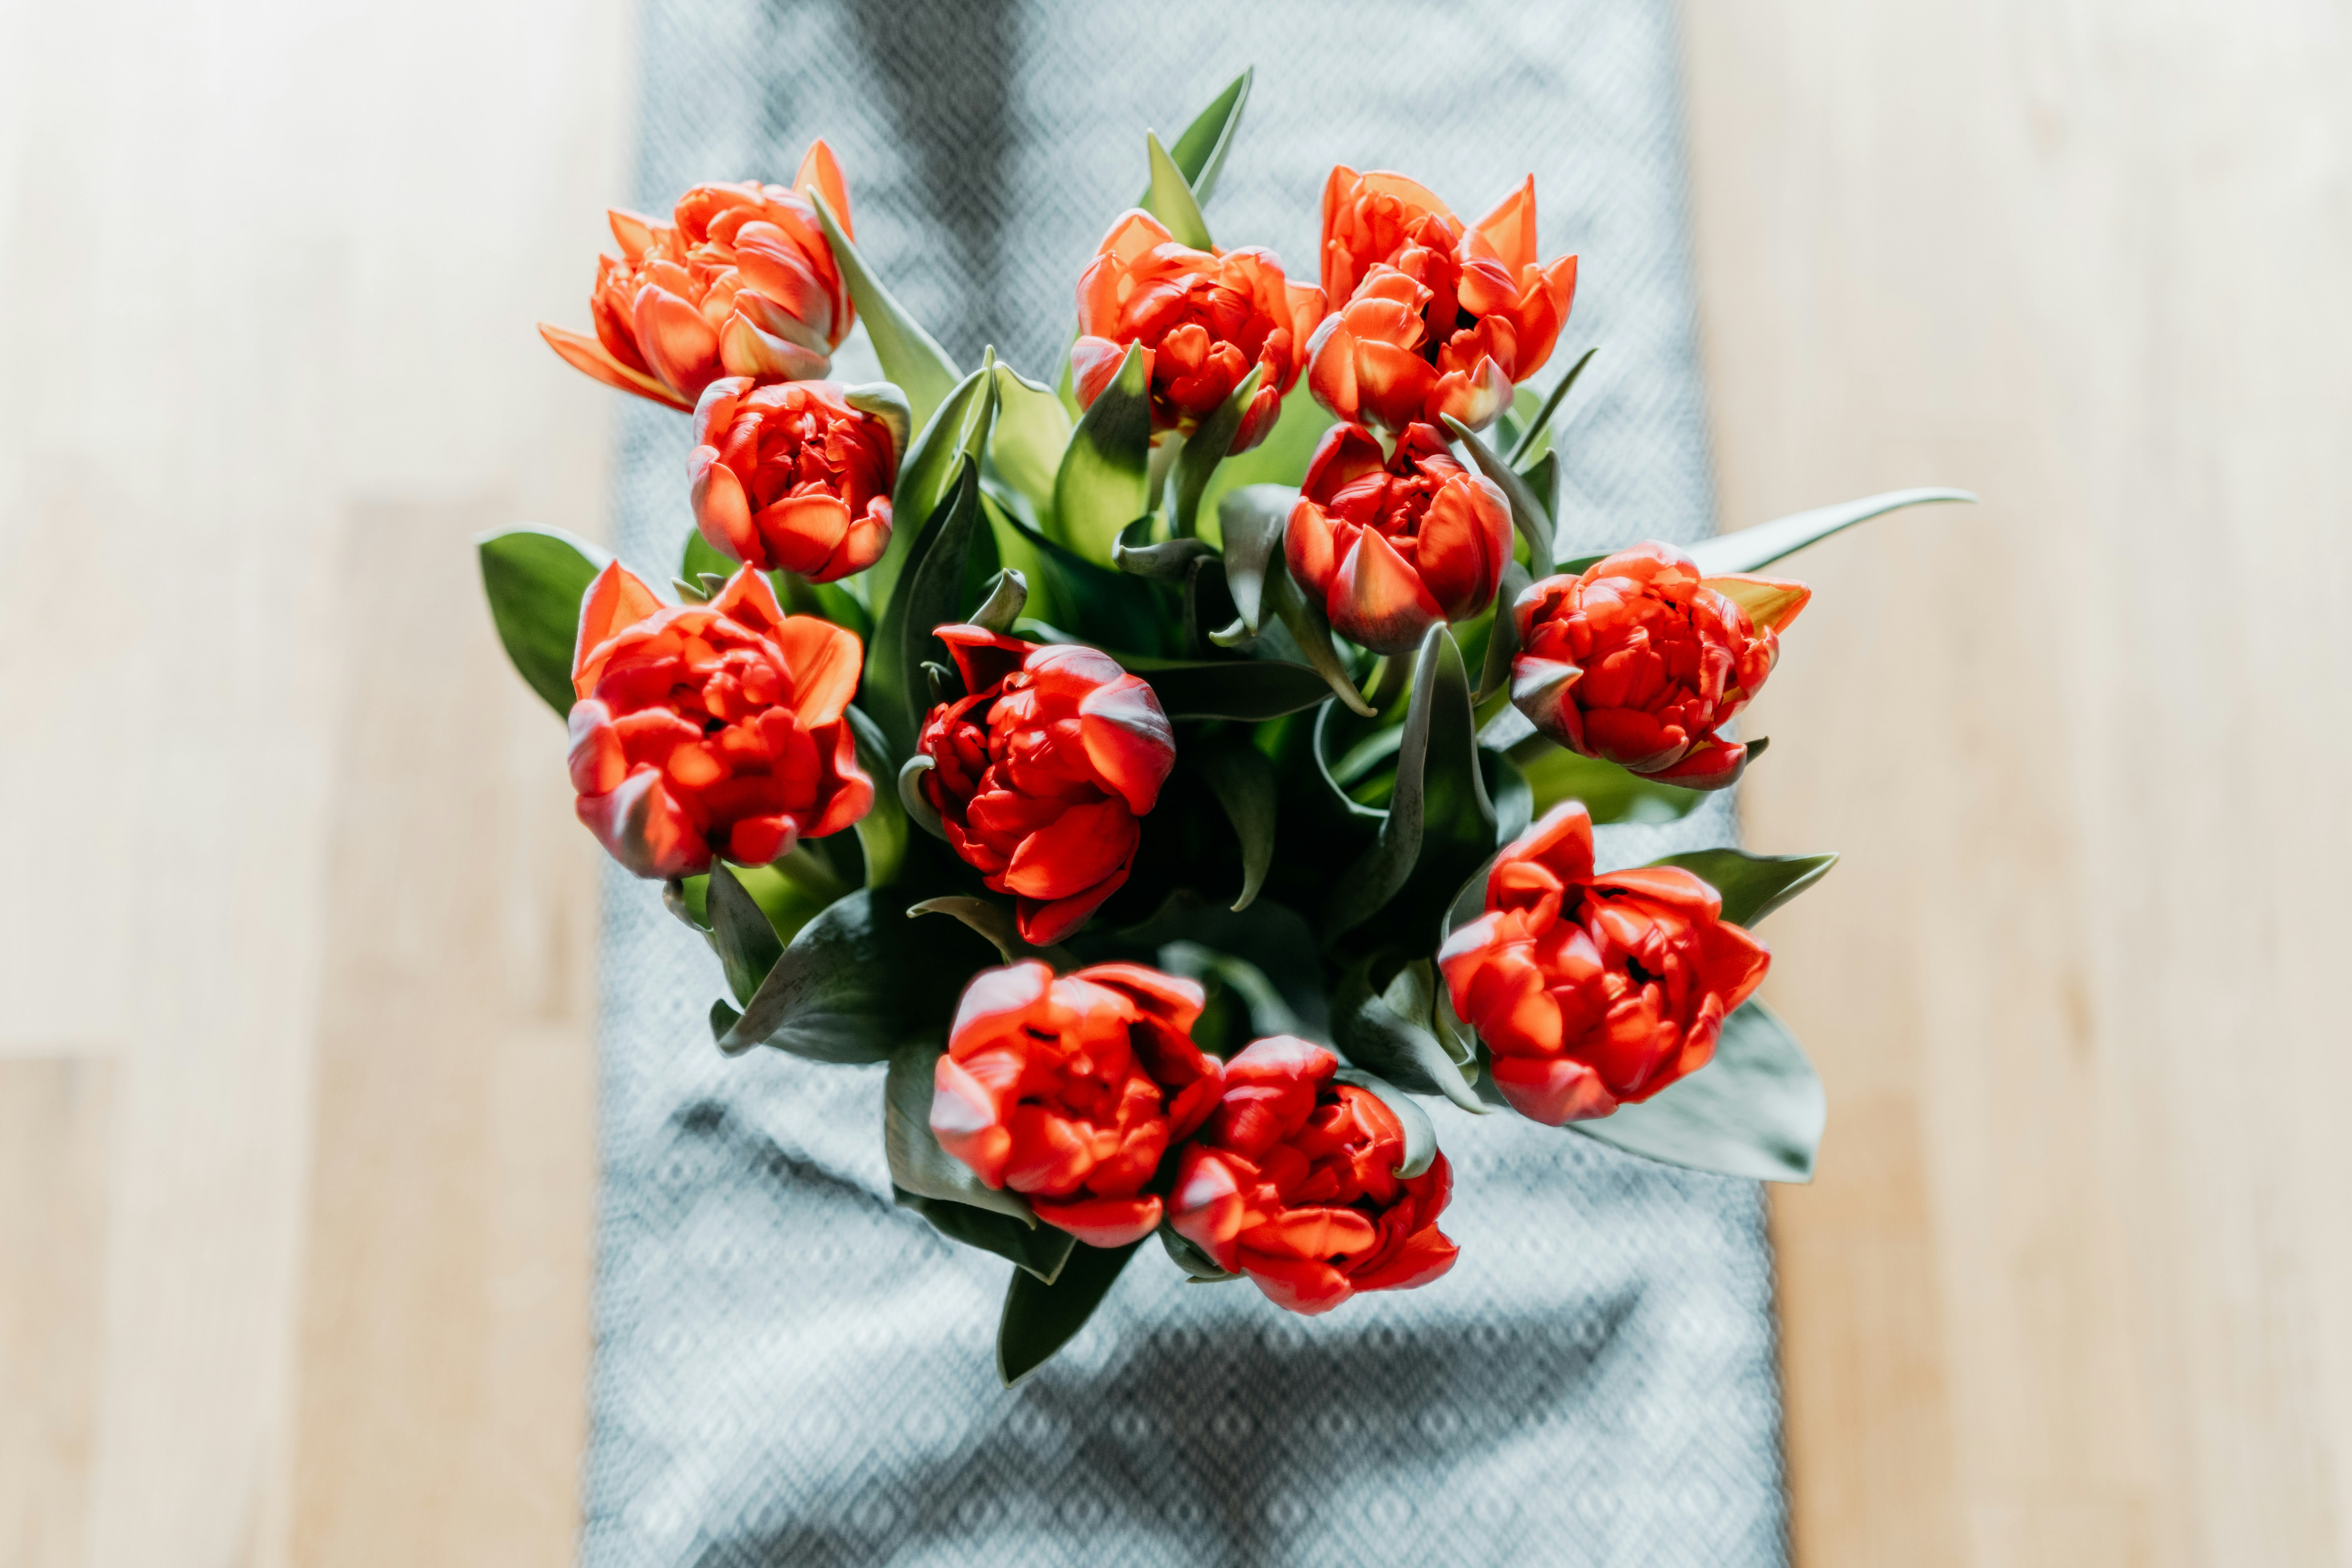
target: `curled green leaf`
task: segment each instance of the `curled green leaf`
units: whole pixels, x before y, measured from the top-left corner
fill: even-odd
[[[1111,550],[1113,565],[1129,574],[1172,582],[1186,581],[1198,560],[1214,555],[1213,547],[1200,539],[1180,537],[1159,542],[1149,542],[1155,518],[1148,514],[1138,518],[1121,531]]]
[[[1362,697],[1335,646],[1323,610],[1306,597],[1290,576],[1286,564],[1277,557],[1265,567],[1265,599],[1332,694],[1361,717],[1373,718],[1377,710]]]
[[[1787,1026],[1759,1002],[1749,1001],[1727,1017],[1711,1062],[1642,1103],[1624,1105],[1609,1116],[1567,1124],[1571,1131],[1625,1152],[1670,1164],[1748,1179],[1800,1184],[1811,1181],[1826,1114],[1826,1098],[1819,1079]]]
[[[712,923],[711,933],[731,993],[739,1003],[749,1002],[785,948],[765,914],[724,861],[713,858],[706,897]]]
[[[1492,450],[1478,434],[1451,415],[1443,418],[1449,432],[1469,452],[1481,473],[1498,486],[1508,502],[1514,523],[1528,546],[1530,576],[1537,581],[1552,574],[1556,529],[1552,517],[1521,475]]]
[[[1077,963],[1064,948],[1034,946],[1020,935],[1013,914],[1001,903],[978,897],[955,895],[937,897],[908,906],[908,915],[943,914],[953,918],[993,945],[1007,964],[1034,958],[1047,963],[1059,971],[1075,968]]]
[[[1398,965],[1383,976],[1375,973],[1383,962],[1379,955],[1367,955],[1347,969],[1332,998],[1331,1031],[1337,1048],[1350,1063],[1404,1089],[1440,1095],[1472,1114],[1484,1114],[1487,1109],[1464,1072],[1465,1060],[1458,1058],[1436,1029],[1436,981],[1429,960]]]
[[[1002,1215],[1033,1227],[1037,1222],[1027,1202],[1015,1192],[988,1187],[971,1169],[940,1147],[928,1121],[934,1096],[935,1065],[944,1051],[932,1043],[912,1043],[892,1053],[886,1077],[884,1139],[893,1185],[919,1196],[957,1203]]]
[[[1187,749],[1182,754],[1183,762],[1205,782],[1216,796],[1236,835],[1243,858],[1244,884],[1231,909],[1237,912],[1247,908],[1257,897],[1273,860],[1278,805],[1278,783],[1270,759],[1244,740],[1237,743],[1204,745]]]
[[[1048,1285],[1058,1277],[1076,1242],[1068,1233],[1051,1226],[1024,1223],[1011,1216],[950,1201],[924,1196],[893,1186],[893,1204],[919,1214],[948,1239],[1000,1256]]]
[[[1691,871],[1716,889],[1723,901],[1721,919],[1742,927],[1753,924],[1825,877],[1839,858],[1835,854],[1772,857],[1750,855],[1732,848],[1714,848],[1667,856],[1650,864],[1678,867]]]
[[[1226,493],[1218,508],[1226,582],[1246,635],[1254,637],[1259,629],[1265,587],[1270,564],[1280,552],[1288,518],[1298,498],[1294,487],[1266,484],[1249,486]]]

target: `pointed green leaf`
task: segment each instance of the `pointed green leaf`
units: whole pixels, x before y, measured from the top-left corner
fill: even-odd
[[[1722,920],[1743,927],[1753,924],[1823,878],[1839,858],[1835,854],[1777,857],[1754,856],[1731,848],[1715,848],[1667,856],[1650,864],[1678,867],[1690,870],[1715,888],[1723,899]]]
[[[1426,959],[1400,967],[1380,990],[1374,986],[1377,954],[1360,959],[1344,973],[1332,999],[1331,1030],[1337,1047],[1352,1064],[1407,1089],[1441,1095],[1472,1114],[1484,1114],[1487,1109],[1471,1085],[1461,1063],[1436,1032],[1433,970]]]
[[[920,930],[906,915],[908,900],[898,889],[870,889],[855,891],[832,905],[793,936],[719,1046],[731,1055],[761,1044],[814,1060],[843,1063],[880,1062],[909,1041],[940,1041],[967,979],[997,959],[983,942],[950,922],[924,922]]]
[[[1047,591],[1044,596],[1069,617],[1066,631],[1093,645],[1113,652],[1156,658],[1166,650],[1165,625],[1169,601],[1164,590],[1147,579],[1100,565],[1000,514],[1000,535],[1008,531],[1030,552],[1037,575],[1031,580],[1033,596],[1041,585]],[[1036,618],[1036,599],[1033,597],[1029,614]]]
[[[1147,132],[1149,184],[1144,207],[1168,229],[1172,239],[1191,248],[1203,251],[1213,248],[1213,241],[1192,189],[1154,133]]]
[[[1018,1193],[988,1187],[971,1168],[940,1147],[928,1121],[934,1097],[935,1064],[944,1053],[934,1042],[915,1042],[892,1052],[886,1078],[884,1138],[891,1180],[896,1186],[919,1196],[949,1201],[1003,1215],[1031,1227],[1037,1223],[1028,1204]]]
[[[1009,1216],[959,1203],[919,1195],[893,1186],[893,1204],[919,1214],[948,1239],[1002,1257],[1049,1285],[1057,1277],[1076,1243],[1073,1236],[1051,1226],[1023,1223]]]
[[[1083,1329],[1140,1244],[1105,1250],[1079,1244],[1075,1247],[1055,1282],[1049,1286],[1025,1271],[1015,1271],[1006,1296],[998,1336],[997,1363],[1002,1382],[1009,1389],[1037,1370]]]
[[[1063,457],[1055,485],[1054,526],[1056,541],[1091,561],[1108,561],[1112,542],[1130,521],[1150,510],[1148,489],[1151,418],[1147,367],[1139,345],[1130,345],[1118,373],[1079,419]]]
[[[1399,748],[1394,787],[1378,841],[1337,879],[1320,926],[1328,942],[1384,909],[1429,858],[1428,876],[1442,876],[1449,891],[1469,867],[1492,850],[1496,819],[1476,758],[1475,724],[1466,676],[1458,649],[1445,626],[1431,626],[1419,649],[1412,689]],[[1447,864],[1466,855],[1468,863],[1457,868]]]
[[[1482,703],[1508,686],[1513,660],[1518,651],[1517,620],[1512,607],[1532,584],[1528,569],[1514,559],[1506,563],[1494,609],[1492,626],[1485,654],[1475,700]]]
[[[931,517],[952,489],[963,457],[982,449],[990,442],[996,406],[993,384],[982,368],[958,384],[928,421],[902,460],[892,492],[893,531],[883,556],[866,574],[874,605],[884,610],[889,605],[919,533],[919,525]]]
[[[1124,661],[1151,685],[1170,720],[1224,719],[1255,723],[1313,708],[1329,695],[1326,680],[1309,667],[1276,660],[1226,659],[1200,662]]]
[[[1556,534],[1555,522],[1523,477],[1496,454],[1475,432],[1449,415],[1443,419],[1451,435],[1469,452],[1480,471],[1501,489],[1510,507],[1513,522],[1530,549],[1530,578],[1539,580],[1552,574]]]
[[[1510,467],[1522,472],[1540,449],[1538,443],[1549,428],[1558,408],[1597,352],[1597,347],[1588,349],[1568,371],[1533,415],[1523,422],[1522,432],[1507,459]]]
[[[1163,1221],[1155,1232],[1169,1258],[1194,1282],[1224,1282],[1243,1277],[1223,1269],[1198,1246],[1174,1230],[1172,1226]]]
[[[1199,202],[1208,201],[1224,163],[1248,99],[1254,78],[1253,67],[1231,81],[1212,103],[1188,125],[1171,148],[1171,157]],[[1138,205],[1149,200],[1149,187]]]
[[[1823,1087],[1795,1039],[1780,1020],[1759,1002],[1749,1001],[1727,1018],[1712,1062],[1643,1103],[1622,1106],[1611,1116],[1567,1124],[1572,1131],[1632,1153],[1675,1165],[1751,1179],[1800,1184],[1811,1182],[1827,1110]]]
[[[1263,483],[1231,491],[1222,499],[1218,510],[1227,585],[1247,635],[1255,637],[1261,623],[1264,590],[1271,561],[1281,552],[1288,518],[1297,504],[1297,488]]]
[[[1270,868],[1275,849],[1279,784],[1271,761],[1245,740],[1237,744],[1213,744],[1187,748],[1181,759],[1210,786],[1233,826],[1241,849],[1244,871],[1244,887],[1231,909],[1240,912],[1255,900]],[[1315,680],[1315,700],[1322,700],[1321,682]],[[1311,670],[1300,672],[1312,679]]]
[[[1322,607],[1305,595],[1289,575],[1286,563],[1277,556],[1267,563],[1263,596],[1312,667],[1341,702],[1362,717],[1373,717],[1376,710],[1360,693],[1336,648]]]
[[[1262,363],[1252,369],[1223,404],[1205,419],[1192,437],[1186,439],[1177,460],[1175,493],[1170,514],[1171,533],[1179,540],[1195,535],[1199,508],[1218,468],[1227,456],[1265,369]]]
[[[1029,503],[1031,526],[1049,524],[1053,512],[1055,482],[1073,429],[1073,420],[1051,388],[1028,381],[1001,361],[995,368],[999,409],[988,446],[990,473]]]
[[[583,598],[589,586],[613,557],[597,546],[561,530],[523,526],[485,534],[476,541],[485,591],[499,638],[519,674],[562,717],[567,716],[576,699],[571,675]]]
[[[1532,791],[1531,809],[1538,817],[1563,800],[1580,800],[1596,824],[1670,822],[1688,815],[1708,797],[1703,793],[1646,779],[1613,763],[1581,756],[1539,737],[1526,740],[1505,753],[1516,763]]]
[[[950,895],[932,898],[908,906],[909,917],[934,914],[950,916],[996,948],[1005,964],[1033,959],[1045,961],[1058,971],[1077,967],[1076,962],[1062,947],[1035,947],[1021,936],[1013,910],[1002,902],[968,895]]]
[[[875,785],[874,805],[856,826],[865,862],[867,887],[888,887],[898,879],[907,852],[911,826],[892,785],[895,774],[888,741],[879,726],[865,712],[854,706],[845,710],[855,737],[856,761]]]
[[[912,755],[921,718],[929,707],[929,684],[922,667],[926,661],[945,661],[948,655],[932,633],[938,626],[958,622],[966,554],[979,513],[977,464],[967,452],[961,458],[954,488],[924,523],[910,551],[907,567],[880,619],[866,662],[864,704],[889,741],[894,758]]]
[[[748,1002],[784,950],[767,917],[723,860],[713,859],[707,896],[712,924],[712,936],[731,993],[739,1003]]]
[[[1112,563],[1117,569],[1129,574],[1178,583],[1188,579],[1197,561],[1215,554],[1214,547],[1199,539],[1180,537],[1154,543],[1149,540],[1156,517],[1149,514],[1135,519],[1121,531],[1112,549]]]
[[[1754,572],[1844,529],[1896,510],[1920,504],[1948,501],[1975,503],[1979,498],[1969,491],[1950,489],[1923,488],[1889,492],[1801,512],[1732,532],[1715,535],[1692,546],[1689,552],[1706,575],[1717,575]]]
[[[850,291],[855,309],[863,320],[884,375],[904,394],[915,426],[924,425],[961,379],[946,352],[873,276],[821,195],[811,198]]]
[[[677,577],[687,582],[697,583],[704,576],[716,575],[723,581],[739,569],[739,563],[730,560],[709,544],[697,526],[687,529],[681,551]]]

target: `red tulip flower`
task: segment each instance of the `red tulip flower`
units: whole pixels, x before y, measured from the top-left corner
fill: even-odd
[[[750,567],[737,573],[709,605],[669,605],[615,562],[595,578],[584,598],[575,655],[569,763],[579,816],[620,863],[642,878],[675,878],[708,871],[714,853],[743,866],[767,864],[790,852],[800,838],[828,836],[860,820],[872,805],[873,785],[856,760],[854,732],[844,716],[858,682],[863,648],[855,634],[817,617],[784,616],[767,580]]]
[[[1692,558],[1671,545],[1652,542],[1610,555],[1577,575],[1556,575],[1532,584],[1514,606],[1520,649],[1514,661],[1512,701],[1539,731],[1580,754],[1614,762],[1638,773],[1698,790],[1728,787],[1745,768],[1748,748],[1714,733],[1759,691],[1778,659],[1778,634],[1802,610],[1811,594],[1803,584],[1737,574],[1704,579]]]
[[[891,427],[882,419],[852,407],[834,383],[814,381],[757,384],[749,377],[726,377],[709,384],[695,411],[696,447],[689,458],[692,500],[699,532],[721,554],[761,570],[784,569],[819,584],[864,570],[882,558],[893,524],[890,494],[899,455]]]
[[[1379,441],[1360,426],[1339,424],[1326,433],[1315,450],[1285,533],[1285,552],[1293,579],[1325,605],[1331,626],[1365,647],[1386,654],[1415,648],[1431,625],[1475,617],[1492,603],[1511,554],[1512,526],[1507,500],[1494,480],[1468,473],[1451,453],[1442,434],[1429,424],[1408,424],[1391,458],[1384,458]]]
[[[1720,920],[1721,900],[1713,888],[1685,868],[1655,866],[1595,875],[1590,817],[1581,803],[1561,804],[1502,854],[1487,877],[1485,914],[1453,932],[1438,954],[1454,1008],[1487,1045],[1495,1086],[1516,1110],[1549,1126],[1609,1115],[1621,1105],[1646,1100],[1711,1060],[1726,1017],[1761,984],[1770,955],[1744,929]]]
[[[1188,1032],[1204,1005],[1201,986],[1133,963],[1099,963],[1057,978],[1045,963],[1028,962],[982,972],[964,992],[945,1053],[937,1062],[929,1125],[941,1146],[992,1188],[1024,1194],[1037,1217],[1097,1247],[1115,1247],[1141,1240],[1161,1222],[1162,1198],[1145,1192],[1170,1145],[1194,1131],[1216,1104],[1221,1065],[1192,1044]]]
[[[921,730],[918,750],[934,762],[921,784],[958,855],[982,873],[989,889],[1015,896],[1018,926],[1024,941],[1049,946],[1077,930],[1126,879],[1140,839],[1139,819],[1150,812],[1176,756],[1172,728],[1150,686],[1095,648],[1075,645],[1035,646],[973,625],[937,628],[961,669],[968,696],[932,709]]]
[[[697,185],[678,200],[669,225],[618,208],[608,215],[622,256],[602,257],[591,306],[596,334],[592,338],[541,323],[541,334],[568,363],[607,384],[688,411],[709,384],[723,375],[798,380],[822,377],[855,319],[851,297],[810,197],[821,193],[847,235],[852,231],[845,185],[829,145],[813,142],[791,189],[752,182]]]
[[[1324,314],[1324,295],[1310,286],[1288,283],[1275,254],[1261,247],[1204,252],[1175,243],[1166,226],[1140,209],[1131,209],[1116,221],[1077,284],[1078,338],[1071,352],[1075,391],[1081,406],[1089,406],[1114,377],[1129,344],[1143,344],[1155,430],[1190,434],[1228,398],[1255,364],[1264,371],[1229,449],[1236,454],[1254,447],[1271,429],[1285,395],[1297,381],[1306,341]]]
[[[1476,224],[1466,227],[1428,189],[1400,174],[1379,171],[1362,174],[1339,165],[1327,182],[1323,207],[1322,283],[1332,310],[1307,348],[1312,394],[1339,418],[1393,430],[1448,415],[1482,429],[1509,405],[1515,384],[1528,380],[1549,360],[1570,310],[1577,276],[1574,256],[1538,266],[1533,176]]]
[[[1339,1060],[1329,1050],[1290,1036],[1256,1040],[1225,1064],[1222,1097],[1205,1130],[1181,1154],[1170,1213],[1170,1226],[1226,1271],[1245,1274],[1275,1304],[1302,1315],[1326,1312],[1360,1291],[1417,1288],[1440,1277],[1454,1265],[1458,1248],[1436,1226],[1451,1193],[1451,1170],[1443,1153],[1420,1176],[1397,1177],[1406,1150],[1403,1131],[1394,1113],[1371,1091],[1336,1080]]]

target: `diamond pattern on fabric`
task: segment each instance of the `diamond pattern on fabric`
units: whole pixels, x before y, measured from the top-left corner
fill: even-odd
[[[1459,1182],[1447,1222],[1463,1260],[1433,1288],[1358,1299],[1325,1319],[1291,1319],[1243,1285],[1192,1287],[1148,1247],[1081,1338],[1020,1391],[997,1388],[991,1348],[1008,1265],[950,1244],[890,1202],[879,1132],[879,1069],[825,1068],[764,1052],[730,1062],[711,1048],[704,1012],[723,984],[708,948],[662,911],[656,887],[608,871],[602,949],[603,1199],[583,1561],[594,1568],[792,1564],[1777,1564],[1786,1562],[1769,1256],[1757,1186],[1657,1166],[1514,1119],[1433,1111]],[[808,140],[825,135],[846,169],[862,250],[962,364],[989,344],[1035,380],[1057,376],[1076,275],[1111,216],[1140,189],[1144,126],[1171,134],[1244,64],[1261,68],[1246,121],[1207,216],[1225,244],[1264,243],[1311,277],[1322,179],[1332,162],[1408,170],[1475,217],[1534,164],[1546,255],[1581,252],[1580,298],[1544,387],[1588,344],[1603,344],[1560,424],[1568,553],[1633,534],[1694,540],[1712,523],[1685,218],[1672,9],[1664,0],[1522,5],[1025,3],[646,0],[638,207],[657,212],[699,178],[788,178]],[[625,414],[616,507],[621,553],[654,581],[667,580],[687,527],[685,419],[634,403]],[[1603,863],[1626,864],[1733,837],[1727,800],[1676,825],[1600,830]],[[840,357],[842,380],[875,373],[860,333]]]

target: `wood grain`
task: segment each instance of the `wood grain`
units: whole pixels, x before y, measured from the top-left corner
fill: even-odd
[[[1773,921],[1774,997],[1821,1058],[1832,1110],[1820,1184],[1777,1199],[1797,1554],[1809,1564],[2341,1564],[2352,1485],[2352,1237],[2340,1201],[2352,1163],[2336,1116],[2352,1079],[2330,994],[2347,906],[2332,887],[2348,834],[2329,786],[2341,763],[2352,624],[2339,609],[2351,496],[2352,97],[2342,15],[2311,7],[1692,0],[1685,23],[1703,318],[1726,525],[1905,483],[1958,483],[1984,493],[1983,508],[1901,517],[1801,559],[1818,592],[1752,724],[1777,742],[1745,788],[1752,844],[1847,854],[1836,876]]]
[[[471,576],[466,532],[513,514],[600,531],[613,405],[536,341],[532,319],[578,310],[629,143],[627,17],[620,0],[369,0],[324,9],[284,0],[209,8],[120,3],[0,6],[0,809],[18,826],[0,920],[0,1557],[117,1568],[278,1563],[566,1563],[572,1553],[583,1403],[593,1068],[587,1006],[593,848],[566,821],[553,720],[500,668]],[[105,1076],[104,1110],[66,1111],[59,1073]]]

